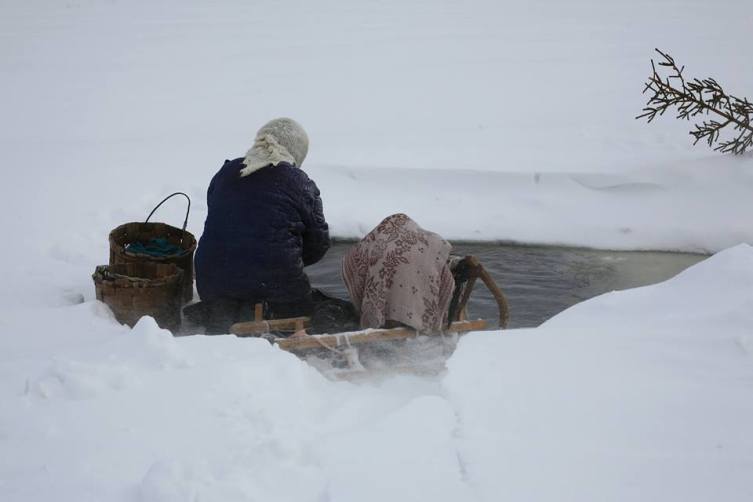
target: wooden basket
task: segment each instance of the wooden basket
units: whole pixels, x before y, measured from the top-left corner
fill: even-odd
[[[174,264],[163,264],[144,262],[133,262],[121,264],[97,266],[93,276],[97,299],[108,305],[118,321],[133,327],[140,318],[145,315],[152,316],[160,327],[172,330],[178,329],[181,321],[182,289],[183,271]]]
[[[189,302],[193,297],[193,262],[194,254],[197,244],[196,238],[189,232],[185,230],[190,210],[190,198],[182,192],[177,192],[163,199],[152,211],[144,222],[133,222],[120,225],[109,233],[110,253],[110,265],[134,263],[174,264],[183,271],[182,280],[182,297],[184,302]],[[184,195],[188,200],[188,207],[185,220],[182,229],[163,223],[153,223],[148,221],[156,210],[167,200],[176,195]],[[178,246],[184,251],[178,255],[161,257],[144,254],[135,253],[125,250],[128,245],[135,242],[145,242],[155,238],[165,238],[170,243]]]

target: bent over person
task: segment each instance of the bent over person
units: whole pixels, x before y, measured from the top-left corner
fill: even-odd
[[[265,314],[269,318],[308,315],[313,307],[311,287],[303,267],[318,262],[330,247],[328,226],[324,218],[320,193],[315,183],[300,169],[308,150],[308,138],[302,127],[289,118],[271,120],[258,131],[253,145],[246,156],[225,163],[212,179],[207,192],[208,215],[195,257],[196,283],[201,303],[186,308],[186,317],[207,327],[207,333],[226,333],[233,322],[250,319],[254,304],[264,302],[268,308]]]
[[[425,230],[405,214],[399,213],[387,217],[373,230],[345,253],[342,264],[342,274],[351,299],[360,319],[360,328],[377,328],[407,326],[422,334],[442,332],[447,322],[450,303],[455,284],[448,262],[452,246],[438,234]]]

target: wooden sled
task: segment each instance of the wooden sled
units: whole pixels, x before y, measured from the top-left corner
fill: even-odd
[[[268,320],[263,320],[263,308],[259,303],[255,307],[255,321],[237,323],[231,326],[230,332],[240,337],[268,337],[281,349],[296,353],[312,349],[324,348],[336,351],[340,349],[368,343],[410,339],[419,336],[414,329],[405,327],[378,329],[367,329],[344,333],[271,338],[270,334],[276,332],[296,333],[310,327],[310,318],[302,317]],[[497,303],[499,314],[499,328],[506,328],[509,317],[509,310],[507,301],[503,293],[475,256],[451,259],[451,269],[456,282],[449,310],[449,324],[444,333],[436,333],[431,336],[439,336],[445,334],[457,334],[486,329],[489,323],[485,320],[466,320],[466,307],[476,282],[479,278],[489,290]]]

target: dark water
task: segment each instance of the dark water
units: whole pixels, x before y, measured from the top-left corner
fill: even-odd
[[[459,255],[476,255],[490,273],[507,297],[510,307],[510,327],[534,327],[576,303],[606,292],[651,284],[665,280],[703,259],[704,255],[652,252],[619,252],[566,248],[517,246],[490,244],[459,244],[453,244],[453,253]],[[321,262],[307,269],[313,285],[342,298],[347,298],[347,293],[341,278],[340,267],[341,257],[351,243],[337,243]],[[490,293],[479,281],[469,302],[469,318],[482,318],[493,320],[498,318],[497,307]]]

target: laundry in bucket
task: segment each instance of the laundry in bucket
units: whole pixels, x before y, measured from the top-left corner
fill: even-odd
[[[144,242],[139,241],[130,243],[125,247],[125,251],[129,253],[147,255],[155,257],[165,257],[183,254],[186,251],[178,245],[171,243],[166,238],[154,238]]]

